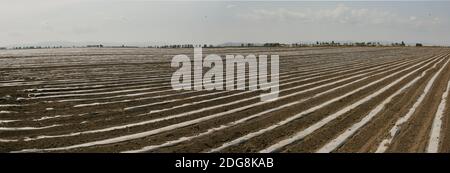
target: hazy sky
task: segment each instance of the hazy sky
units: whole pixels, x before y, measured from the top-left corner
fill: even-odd
[[[35,43],[51,41],[85,42],[92,41],[122,43],[130,42],[163,43],[202,43],[213,44],[229,42],[293,42],[322,40],[359,41],[393,41],[420,42],[450,45],[450,1],[388,2],[351,2],[345,1],[331,2],[259,1],[255,2],[233,1],[185,1],[171,2],[136,0],[129,1],[123,0],[0,0],[0,46],[16,44]]]

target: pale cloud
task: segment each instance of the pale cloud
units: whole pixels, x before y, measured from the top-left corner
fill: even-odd
[[[435,17],[434,19],[433,17],[432,23],[435,24],[441,24],[441,21],[439,17]]]
[[[89,26],[83,25],[78,25],[80,26],[76,26],[72,28],[72,32],[79,35],[84,34],[88,34],[97,32],[98,31],[94,28]]]
[[[218,44],[226,42],[292,42],[314,40],[375,40],[425,42],[449,45],[450,12],[448,11],[450,3],[446,2],[433,3],[423,2],[417,3],[403,2],[362,2],[358,3],[348,2],[258,2],[225,1],[209,2],[203,1],[181,2],[167,2],[159,0],[158,2],[146,2],[146,0],[0,0],[0,19],[2,23],[0,30],[0,47],[15,44],[54,41],[76,41],[131,42],[188,43],[205,43]]]
[[[407,26],[424,27],[432,25],[438,25],[442,23],[439,18],[430,19],[420,18],[413,16],[405,16],[389,11],[385,10],[356,7],[351,7],[343,5],[338,5],[333,8],[323,9],[318,9],[304,8],[295,10],[295,9],[278,8],[276,9],[255,9],[248,11],[245,13],[238,14],[238,17],[248,20],[272,20],[288,22],[318,23],[334,23],[341,24],[364,25],[364,26],[371,25],[388,25]]]
[[[225,7],[228,8],[233,8],[237,6],[233,4],[229,4]]]

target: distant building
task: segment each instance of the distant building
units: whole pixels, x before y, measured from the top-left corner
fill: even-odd
[[[0,47],[0,50],[4,50],[8,48],[5,47]]]

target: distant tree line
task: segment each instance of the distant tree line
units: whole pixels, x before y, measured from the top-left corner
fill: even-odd
[[[342,43],[333,41],[329,42],[321,42],[317,41],[314,43],[294,43],[290,44],[274,43],[265,43],[259,46],[260,47],[341,47],[339,46],[348,47],[376,47],[389,46],[402,47],[407,45],[403,42],[388,44],[383,44],[379,42],[348,42]],[[250,43],[249,43],[247,44],[241,44],[241,47],[253,47],[257,45]],[[420,43],[417,43],[416,46],[424,46]]]
[[[388,45],[380,43],[381,42],[351,42],[341,43],[333,41],[329,42],[321,42],[317,41],[315,45],[311,45],[314,46],[323,46],[330,47],[342,46],[347,47],[351,46],[362,47],[373,47],[390,46],[394,46],[398,47],[405,46],[407,45],[402,41],[401,43],[393,43]]]
[[[402,46],[403,47],[407,45],[402,41],[401,43],[392,43],[392,46]]]
[[[101,44],[97,45],[88,45],[85,47],[92,48],[101,48],[105,47]]]
[[[192,48],[196,47],[209,48],[207,47],[212,48],[216,46],[209,44],[211,45],[203,44],[204,45],[200,44],[196,45],[190,44],[176,44],[174,45],[168,45],[152,46],[148,46],[148,48]]]
[[[388,46],[397,47],[403,47],[407,46],[404,41],[387,44],[383,44],[379,42],[346,42],[342,43],[333,41],[329,42],[319,41],[311,43],[297,43],[287,44],[275,42],[265,43],[262,44],[258,43],[241,43],[240,45],[232,46],[215,46],[211,44],[179,44],[167,45],[151,46],[147,46],[147,48],[189,48],[200,47],[204,48],[225,47],[384,47]],[[16,46],[11,49],[36,49],[67,48],[69,47],[57,46]],[[130,46],[123,45],[119,46],[108,46],[108,48],[140,48],[137,46]],[[104,48],[105,46],[101,44],[97,45],[88,45],[84,47],[91,48]],[[416,43],[415,46],[417,47],[421,47],[424,45],[421,43]],[[79,46],[72,46],[72,48],[79,48]],[[0,47],[0,49],[8,49],[4,47]]]
[[[52,49],[63,48],[63,46],[26,46],[20,47],[22,46],[17,46],[12,48],[13,49]]]
[[[387,44],[383,44],[379,42],[348,42],[342,43],[333,41],[329,42],[321,42],[317,41],[314,43],[297,43],[287,44],[275,42],[259,44],[251,43],[241,43],[240,46],[239,45],[235,46],[224,46],[226,47],[342,47],[385,47],[389,46],[396,47],[403,47],[407,46],[404,41]],[[219,47],[221,46],[207,45],[208,44],[200,45],[185,44],[183,45],[172,45],[152,46],[148,46],[148,48],[188,48],[199,47],[208,48]],[[420,43],[417,43],[416,46],[419,47],[424,46]]]
[[[283,45],[279,43],[278,43],[266,43],[262,45],[265,47],[279,47]]]

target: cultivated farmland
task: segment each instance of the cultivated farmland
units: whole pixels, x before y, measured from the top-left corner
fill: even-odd
[[[176,69],[169,67],[173,55],[182,54],[192,56],[193,49],[116,48],[13,50],[0,50],[0,152],[450,152],[450,104],[448,100],[450,87],[450,48],[414,47],[359,47],[257,48],[211,48],[203,49],[203,54],[217,54],[223,56],[229,54],[253,54],[280,55],[279,99],[269,102],[261,102],[259,95],[266,91],[183,91],[174,91],[170,85],[171,75]]]

